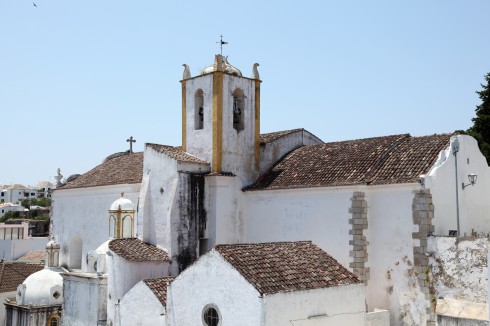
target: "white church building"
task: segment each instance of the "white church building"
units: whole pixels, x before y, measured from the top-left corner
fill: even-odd
[[[431,235],[468,234],[486,234],[490,232],[490,170],[474,139],[468,136],[447,134],[416,137],[404,134],[338,142],[325,142],[303,129],[260,134],[260,78],[255,64],[252,78],[245,77],[221,55],[216,55],[214,63],[192,78],[186,64],[182,83],[182,147],[146,143],[143,152],[112,155],[101,164],[53,191],[53,235],[59,245],[59,265],[63,282],[62,308],[55,311],[61,325],[310,325],[384,325],[372,312],[376,309],[388,309],[391,325],[435,325],[434,292],[427,279],[428,257],[428,239]]]

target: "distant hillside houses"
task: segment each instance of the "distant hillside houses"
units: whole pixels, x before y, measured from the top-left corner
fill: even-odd
[[[25,199],[39,198],[46,197],[51,197],[51,191],[56,187],[52,182],[44,181],[39,183],[35,186],[26,186],[19,184],[4,185],[0,185],[0,203],[17,203]]]

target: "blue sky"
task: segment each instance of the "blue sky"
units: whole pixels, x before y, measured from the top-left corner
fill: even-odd
[[[64,176],[88,171],[110,154],[127,149],[126,139],[132,135],[137,141],[134,149],[141,151],[145,142],[180,145],[182,63],[189,64],[193,75],[213,61],[214,54],[219,53],[218,39],[220,34],[229,42],[222,53],[247,76],[251,76],[253,63],[260,62],[261,88],[261,133],[303,127],[326,141],[334,141],[403,133],[419,136],[468,128],[479,100],[474,91],[481,89],[484,74],[490,71],[490,43],[488,38],[490,2],[486,0],[382,1],[199,1],[95,1],[37,0],[35,8],[30,0],[0,0],[0,113],[3,138],[0,163],[0,184],[20,183],[33,185],[40,181],[52,181],[58,167]]]

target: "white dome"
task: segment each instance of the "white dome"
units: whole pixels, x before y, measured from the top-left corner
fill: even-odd
[[[60,249],[60,244],[56,240],[52,239],[46,244],[46,248],[47,250],[50,249]]]
[[[242,75],[241,71],[239,69],[228,63],[228,56],[221,56],[223,60],[223,66],[222,68],[225,73],[241,77]],[[209,66],[201,70],[201,75],[207,74],[216,71],[216,63],[214,64]]]
[[[97,248],[95,252],[98,254],[103,254],[105,255],[109,249],[109,242],[112,240],[108,240],[102,244]]]
[[[61,304],[63,300],[62,296],[63,294],[63,280],[59,273],[50,269],[46,268],[29,276],[19,287],[17,293],[17,302],[21,304],[31,304],[42,305]]]
[[[113,202],[110,208],[111,211],[122,210],[134,210],[134,205],[131,200],[128,199],[124,197],[122,197]]]

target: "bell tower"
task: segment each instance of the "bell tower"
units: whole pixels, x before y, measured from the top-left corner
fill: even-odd
[[[213,64],[201,70],[199,76],[191,77],[189,67],[185,65],[182,87],[182,144],[183,150],[211,163],[213,173],[232,173],[246,180],[252,178],[259,168],[260,140],[260,81],[257,69],[258,63],[253,66],[253,78],[243,77],[240,70],[228,63],[227,57],[217,54]]]

